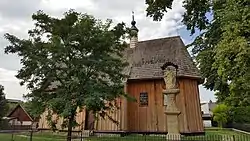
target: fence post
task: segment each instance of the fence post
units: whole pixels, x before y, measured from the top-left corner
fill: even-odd
[[[33,133],[32,126],[31,128],[30,137],[30,141],[32,141]]]
[[[13,131],[12,130],[12,134],[11,141],[14,141],[13,137],[14,139],[13,135],[14,136]]]
[[[12,132],[12,136],[11,141],[14,141],[14,132],[15,128],[14,124],[15,122],[16,121],[12,120],[12,127],[13,131]],[[10,129],[11,129],[11,128],[10,127]]]
[[[82,134],[83,131],[81,131],[80,139],[81,137],[80,141],[83,141],[83,138],[82,140],[83,136],[83,132]]]

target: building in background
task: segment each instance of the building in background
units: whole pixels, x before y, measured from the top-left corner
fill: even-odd
[[[31,126],[33,122],[33,119],[32,118],[20,104],[18,104],[7,116],[7,118],[12,119],[9,123],[12,125],[18,125]]]
[[[11,104],[23,103],[22,102],[21,100],[13,99],[7,99],[7,102]]]
[[[213,119],[213,113],[212,111],[216,106],[217,105],[216,102],[212,102],[211,100],[208,102],[202,102],[201,105],[202,117],[204,126],[207,127],[212,127]]]

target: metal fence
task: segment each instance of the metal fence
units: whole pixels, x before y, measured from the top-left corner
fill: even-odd
[[[177,136],[171,135],[173,136],[161,135],[144,135],[133,134],[125,136],[122,137],[118,135],[98,135],[86,138],[87,140],[92,141],[98,140],[103,141],[250,141],[250,136],[246,135],[212,135],[194,136]]]
[[[0,130],[0,141],[32,141],[33,133],[37,132],[38,130],[31,125],[12,125],[8,123],[9,124],[2,124]]]
[[[151,135],[141,134],[128,134],[124,135],[120,134],[100,134],[96,133],[88,135],[86,134],[81,135],[81,133],[74,132],[72,135],[72,141],[250,141],[250,135],[245,134],[229,135],[218,135],[208,134],[196,136],[186,136],[182,135],[181,137],[177,136],[173,136],[150,134]],[[30,131],[26,131],[22,130],[24,131],[18,131],[2,133],[0,131],[0,141],[61,141],[65,140],[66,141],[67,135],[66,137],[67,133],[58,132],[38,131],[39,132],[35,131],[31,132],[31,129]]]

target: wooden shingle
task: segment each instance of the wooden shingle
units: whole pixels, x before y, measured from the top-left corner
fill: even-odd
[[[127,61],[130,65],[125,69],[125,73],[130,77],[127,79],[150,79],[163,78],[163,72],[161,68],[166,62],[171,62],[178,65],[179,70],[178,68],[177,77],[188,77],[202,80],[198,69],[195,65],[184,44],[179,36],[163,38],[144,41],[140,41],[137,43],[137,47],[133,48],[127,48],[125,51],[124,56]]]

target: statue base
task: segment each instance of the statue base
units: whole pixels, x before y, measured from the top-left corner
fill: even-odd
[[[163,89],[163,94],[167,94],[165,95],[170,94],[178,94],[180,91],[180,89],[165,89],[164,91]]]
[[[177,110],[176,111],[172,111],[168,110],[169,111],[165,111],[165,114],[168,115],[178,115],[176,116],[180,115],[181,112]],[[177,116],[177,118],[178,118],[178,117]]]

